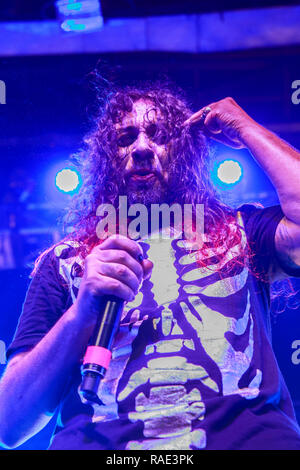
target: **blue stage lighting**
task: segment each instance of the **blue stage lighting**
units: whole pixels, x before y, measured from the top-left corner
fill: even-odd
[[[64,168],[57,172],[55,179],[55,184],[58,190],[65,193],[71,194],[75,193],[79,190],[81,183],[81,179],[79,174],[76,170],[68,168]]]
[[[57,13],[61,28],[66,32],[87,32],[99,30],[103,25],[103,19],[100,2],[99,0],[83,0],[79,1],[71,0],[58,0],[56,4]]]
[[[243,176],[243,172],[241,164],[237,161],[232,159],[226,159],[216,164],[212,173],[212,178],[214,183],[224,188],[228,188],[240,182]]]

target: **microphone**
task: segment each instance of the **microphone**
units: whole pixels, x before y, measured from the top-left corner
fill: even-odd
[[[94,332],[91,338],[90,344],[87,348],[81,369],[82,380],[79,392],[86,400],[103,404],[97,394],[98,387],[101,379],[104,377],[110,362],[112,353],[111,352],[113,340],[119,325],[124,304],[124,300],[114,296],[104,296],[102,306]]]

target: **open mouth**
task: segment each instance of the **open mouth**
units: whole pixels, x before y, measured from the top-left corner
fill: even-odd
[[[142,171],[142,169],[140,170],[136,170],[130,173],[129,176],[130,179],[136,181],[147,181],[151,179],[152,178],[156,177],[156,175],[153,171],[144,169]]]

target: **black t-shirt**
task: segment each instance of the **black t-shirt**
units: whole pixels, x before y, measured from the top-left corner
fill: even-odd
[[[271,346],[269,308],[269,284],[252,275],[253,270],[267,274],[271,261],[276,257],[274,239],[276,228],[283,215],[280,206],[260,209],[252,205],[243,205],[237,212],[238,221],[244,228],[242,239],[217,262],[213,254],[207,267],[201,267],[197,261],[198,253],[190,251],[186,241],[166,238],[144,240],[140,242],[145,254],[154,264],[151,278],[145,281],[134,301],[126,304],[114,342],[111,362],[105,377],[100,383],[99,394],[102,404],[85,403],[77,391],[81,380],[80,363],[75,369],[70,386],[60,406],[56,429],[49,449],[118,449],[141,450],[248,449],[300,449],[300,431],[296,421],[290,396],[279,369]],[[44,259],[30,285],[14,339],[7,352],[8,357],[21,350],[33,348],[76,299],[83,270],[83,263],[73,242],[65,242],[51,250]],[[255,255],[245,264],[232,263],[248,242]],[[290,276],[299,276],[300,272],[285,269]]]

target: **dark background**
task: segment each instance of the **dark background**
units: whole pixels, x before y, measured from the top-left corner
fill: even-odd
[[[166,15],[200,13],[205,12],[226,11],[238,9],[261,8],[285,5],[298,5],[300,1],[294,0],[288,0],[283,2],[282,0],[243,0],[242,2],[237,0],[212,0],[208,2],[199,0],[160,0],[143,1],[139,0],[101,0],[102,13],[105,19],[125,17],[141,17],[159,15]],[[30,2],[25,2],[22,0],[4,0],[0,8],[0,12],[2,21],[21,21],[42,20],[55,18],[55,9],[53,1],[45,0],[30,0]]]

